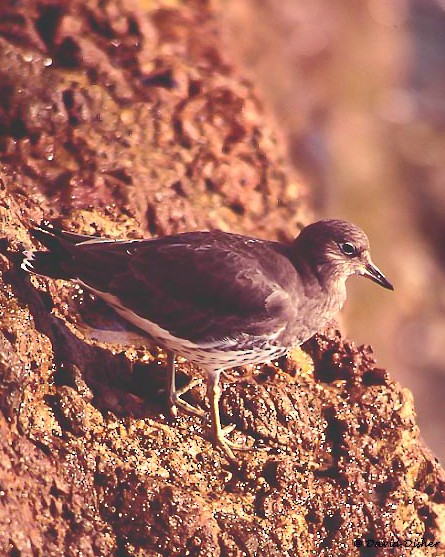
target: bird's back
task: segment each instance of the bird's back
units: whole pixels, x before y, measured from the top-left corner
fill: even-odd
[[[76,280],[100,295],[117,298],[121,304],[138,315],[148,318],[176,336],[195,342],[207,342],[224,338],[235,338],[240,335],[258,336],[274,333],[285,326],[293,318],[294,308],[299,306],[303,292],[299,277],[286,254],[286,245],[218,231],[186,233],[142,241],[106,241],[81,237],[48,228],[34,234],[49,247],[49,252],[37,252],[23,266],[32,272]]]

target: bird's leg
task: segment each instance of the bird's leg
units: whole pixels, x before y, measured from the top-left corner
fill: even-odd
[[[207,416],[204,411],[193,406],[180,398],[184,394],[200,381],[199,379],[192,379],[187,385],[180,389],[176,389],[175,370],[175,356],[173,352],[167,351],[167,358],[168,382],[168,392],[170,408],[170,412],[173,417],[176,417],[178,413],[178,407],[188,414],[200,417],[203,419]]]
[[[231,462],[237,463],[238,462],[232,450],[242,450],[247,451],[252,449],[239,445],[228,440],[225,436],[226,433],[230,433],[235,427],[234,425],[230,425],[223,428],[221,425],[219,407],[219,402],[221,394],[221,390],[219,382],[221,371],[216,369],[208,374],[207,385],[207,394],[210,404],[211,426],[211,434],[214,445],[220,447],[225,453]]]

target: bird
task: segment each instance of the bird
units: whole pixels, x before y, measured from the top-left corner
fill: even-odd
[[[230,461],[237,462],[234,451],[245,450],[244,446],[230,441],[227,436],[234,426],[222,427],[219,410],[221,373],[237,366],[264,363],[280,357],[321,331],[340,311],[346,300],[346,280],[353,275],[361,275],[390,290],[394,287],[372,261],[368,237],[361,228],[345,220],[324,219],[305,226],[293,241],[285,242],[272,241],[218,230],[186,232],[147,239],[117,240],[68,232],[45,221],[30,228],[30,235],[42,244],[47,250],[24,251],[21,266],[26,272],[50,278],[74,281],[101,299],[148,340],[162,347],[167,352],[168,386],[168,400],[171,413],[175,417],[179,410],[205,419],[206,413],[181,398],[197,380],[180,389],[175,388],[175,356],[180,355],[200,368],[205,373],[210,412],[210,432],[213,445],[221,449]]]

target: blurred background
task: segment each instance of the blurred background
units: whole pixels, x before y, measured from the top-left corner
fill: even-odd
[[[356,344],[372,343],[378,364],[389,369],[393,377],[413,392],[421,432],[428,445],[445,465],[445,0],[280,0],[223,0],[228,45],[254,77],[287,140],[291,161],[311,186],[312,202],[316,216],[332,216],[350,219],[363,227],[370,236],[374,260],[396,287],[394,294],[385,291],[364,280],[352,279],[349,284],[349,299],[344,315],[345,331]]]

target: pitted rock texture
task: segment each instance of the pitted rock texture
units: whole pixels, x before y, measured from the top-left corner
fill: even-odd
[[[103,305],[69,283],[26,276],[19,268],[19,251],[33,246],[27,231],[30,220],[53,219],[72,230],[114,237],[133,237],[212,227],[282,239],[296,235],[296,223],[308,220],[304,185],[287,169],[277,140],[252,88],[224,56],[218,33],[218,18],[206,1],[181,3],[147,2],[145,7],[128,1],[6,1],[0,5],[0,440],[0,554],[11,556],[255,556],[407,555],[406,548],[357,548],[354,539],[444,542],[445,519],[445,475],[420,439],[410,393],[391,380],[389,373],[376,367],[370,348],[357,348],[333,330],[312,340],[286,360],[235,372],[223,380],[222,413],[224,422],[237,424],[231,438],[253,449],[239,454],[239,469],[232,467],[209,442],[206,424],[193,417],[170,418],[165,400],[165,354],[156,347],[142,346],[129,333],[127,346],[89,340],[84,324],[105,314]],[[199,383],[189,394],[189,401],[206,408],[205,385]],[[200,373],[193,366],[180,360],[178,383]],[[410,548],[409,555],[441,555],[442,548]]]
[[[168,8],[153,2],[148,13],[134,7],[130,1],[28,1],[18,3],[11,1],[2,2],[0,8],[1,95],[0,120],[2,160],[17,173],[14,177],[16,193],[24,191],[32,208],[46,218],[72,214],[74,210],[96,208],[115,218],[132,217],[136,221],[129,229],[140,234],[165,233],[199,227],[237,228],[270,234],[294,235],[304,186],[288,177],[280,155],[283,150],[264,122],[252,86],[234,73],[222,55],[216,39],[217,23],[204,2],[184,4],[179,8]],[[88,216],[86,222],[102,232],[101,223]]]

